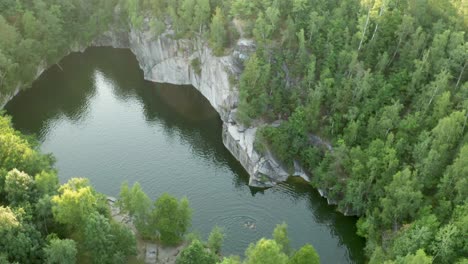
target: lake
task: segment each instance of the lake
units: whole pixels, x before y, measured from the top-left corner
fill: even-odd
[[[306,183],[295,180],[264,190],[248,187],[248,174],[222,144],[222,123],[217,113],[203,96],[193,87],[154,83],[145,81],[134,55],[128,50],[105,48],[91,48],[83,53],[72,53],[47,71],[34,83],[32,88],[22,92],[6,105],[7,114],[12,116],[15,128],[24,133],[38,135],[42,151],[54,154],[57,160],[56,164],[62,184],[72,177],[87,177],[98,191],[111,196],[118,196],[121,184],[126,180],[130,185],[138,181],[146,193],[153,199],[166,192],[178,197],[187,196],[194,211],[192,230],[198,231],[205,239],[214,225],[219,225],[227,233],[222,254],[243,254],[248,245],[262,237],[270,237],[275,225],[283,222],[287,222],[292,247],[297,249],[305,243],[310,243],[315,247],[323,263],[364,263],[364,240],[356,235],[356,218],[343,216],[319,196],[318,192]]]

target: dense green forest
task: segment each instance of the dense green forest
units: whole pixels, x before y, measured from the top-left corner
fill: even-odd
[[[101,32],[106,29],[113,16],[113,10],[117,1],[111,0],[81,0],[77,1],[67,0],[46,0],[42,1],[12,0],[0,0],[0,101],[17,89],[28,87],[36,77],[37,71],[57,62],[73,48],[84,47]]]
[[[206,40],[218,56],[228,54],[239,37],[255,39],[256,51],[245,63],[243,73],[236,82],[241,92],[237,120],[247,126],[260,126],[255,147],[260,151],[271,151],[289,169],[296,160],[312,174],[312,184],[325,192],[341,211],[359,215],[358,234],[367,239],[366,252],[371,263],[466,263],[468,252],[468,135],[466,126],[468,117],[468,47],[465,34],[468,24],[468,8],[464,0],[224,0],[116,0],[94,1],[49,0],[37,1],[15,0],[0,0],[0,99],[15,90],[20,82],[25,88],[35,77],[38,65],[53,65],[74,46],[86,46],[96,35],[115,25],[115,12],[118,27],[150,28],[156,38],[170,26],[176,38],[200,38]],[[45,233],[57,233],[61,237],[76,239],[79,249],[81,237],[72,237],[80,227],[57,219],[51,211],[51,197],[80,190],[97,201],[93,223],[102,224],[109,220],[101,197],[85,182],[71,182],[58,189],[50,157],[36,153],[36,143],[12,130],[7,119],[2,119],[1,171],[2,203],[10,207],[1,207],[1,216],[14,232],[20,232],[27,242],[58,249],[72,251],[72,241],[55,238],[44,239]],[[19,181],[24,190],[10,189],[6,179]],[[109,229],[123,236],[129,235],[111,223]],[[278,120],[282,121],[279,128],[267,125]],[[32,185],[36,186],[33,194],[27,191]],[[17,254],[31,254],[25,249]],[[121,257],[131,252],[119,252]],[[14,246],[15,250],[29,247]]]

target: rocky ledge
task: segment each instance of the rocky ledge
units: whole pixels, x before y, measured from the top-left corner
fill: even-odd
[[[130,28],[130,32],[114,31],[107,32],[93,42],[93,46],[108,46],[116,48],[129,48],[135,55],[144,74],[145,79],[155,82],[183,85],[191,85],[201,92],[219,114],[223,122],[223,132],[222,136],[223,142],[226,147],[242,165],[250,175],[249,185],[255,187],[268,188],[286,180],[290,175],[275,159],[271,153],[260,154],[254,148],[255,135],[257,131],[256,127],[245,128],[236,121],[236,113],[238,102],[238,89],[232,80],[238,78],[242,70],[243,61],[256,49],[253,41],[246,39],[240,39],[228,55],[220,57],[214,56],[212,51],[208,46],[206,42],[200,39],[175,39],[170,30],[157,37],[148,29],[137,30]],[[295,171],[292,175],[301,177],[309,182],[309,178],[299,165],[295,163]]]

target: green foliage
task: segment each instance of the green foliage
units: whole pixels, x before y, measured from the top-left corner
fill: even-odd
[[[0,206],[0,232],[8,231],[15,228],[19,226],[19,223],[17,218],[13,211],[12,211],[10,207],[6,207]]]
[[[290,259],[291,260],[287,263],[290,264],[320,264],[320,259],[316,251],[312,245],[307,244],[300,249],[296,252],[294,254]]]
[[[246,251],[246,259],[245,264],[258,264],[260,263],[265,264],[284,264],[288,263],[288,256],[282,252],[282,247],[275,242],[275,240],[270,240],[262,238],[255,245],[251,244]]]
[[[174,197],[166,193],[165,193],[156,200],[154,209],[152,213],[152,221],[154,221],[156,229],[159,233],[159,238],[162,243],[169,245],[171,245],[179,243],[187,231],[191,224],[192,211],[189,206],[188,198],[183,198],[179,201]]]
[[[215,264],[217,259],[213,253],[208,250],[204,248],[203,244],[198,240],[194,240],[188,247],[184,248],[176,260],[176,264]]]
[[[165,23],[157,18],[153,18],[151,21],[150,26],[150,28],[153,34],[158,37],[165,32],[166,28],[166,27]]]
[[[426,253],[421,249],[414,254],[410,254],[405,256],[406,257],[401,257],[397,258],[396,262],[384,262],[391,264],[391,263],[404,264],[430,264],[432,263],[432,259],[431,257],[426,255]]]
[[[44,244],[44,241],[40,234],[33,225],[25,222],[19,222],[19,225],[15,226],[11,226],[7,229],[0,230],[0,235],[2,238],[0,241],[0,252],[5,252],[9,261],[11,262],[26,263],[41,263],[41,259],[43,259],[43,253],[42,248]]]
[[[208,238],[207,245],[208,247],[211,251],[212,252],[216,254],[220,254],[221,253],[221,249],[224,241],[224,236],[225,236],[222,229],[218,226],[215,226],[210,233]]]
[[[422,203],[422,194],[420,191],[420,187],[418,187],[415,175],[413,175],[409,169],[405,169],[405,170],[394,175],[393,180],[385,189],[386,193],[385,198],[380,199],[383,208],[382,213],[383,222],[387,222],[389,224],[393,224],[393,228],[397,230],[400,223],[404,220],[410,219],[416,215]]]
[[[225,28],[225,26],[226,22],[222,11],[218,6],[215,11],[215,14],[213,15],[210,27],[210,42],[215,54],[215,55],[219,56],[223,55],[224,49],[227,43],[227,32]]]
[[[405,256],[409,254],[414,254],[419,249],[424,248],[428,248],[435,236],[435,232],[436,232],[440,224],[437,219],[435,215],[431,214],[420,218],[420,220],[414,222],[409,226],[401,229],[399,234],[394,241],[392,250],[395,255],[400,256]]]
[[[52,157],[40,154],[36,149],[36,142],[30,138],[27,138],[14,130],[11,125],[11,118],[2,116],[0,119],[0,142],[3,142],[0,146],[0,168],[7,172],[16,169],[24,172],[29,175],[35,175],[43,170],[47,171],[51,169],[52,161]],[[6,175],[0,175],[4,177]]]
[[[70,49],[72,45],[81,44],[87,44],[94,39],[96,35],[104,31],[114,16],[114,8],[119,0],[107,0],[99,1],[95,0],[74,2],[69,0],[61,1],[48,0],[34,1],[20,0],[16,1],[1,1],[0,6],[0,34],[2,38],[0,42],[0,94],[1,100],[8,96],[19,86],[28,86],[36,78],[37,71],[60,60]],[[18,166],[18,170],[24,170],[32,176],[40,171],[32,172]]]
[[[46,262],[44,263],[51,264],[72,264],[76,263],[77,250],[75,241],[68,239],[51,239],[48,244],[44,249]]]
[[[193,69],[198,76],[200,76],[202,71],[200,59],[199,58],[195,58],[191,60],[191,65]]]
[[[92,213],[87,219],[85,224],[84,235],[85,237],[84,244],[88,252],[89,252],[94,263],[125,263],[127,256],[134,255],[136,254],[136,241],[131,231],[116,224],[111,224],[107,218],[97,213]]]
[[[287,224],[283,223],[276,226],[273,232],[273,237],[276,243],[280,246],[281,246],[282,250],[286,255],[290,255],[290,250],[291,252],[290,245],[290,241],[288,235],[287,228]]]
[[[433,252],[435,252],[434,258],[438,259],[442,263],[453,263],[456,256],[456,244],[458,239],[464,239],[458,237],[459,231],[456,225],[449,224],[439,229],[435,237],[435,240],[432,245]]]
[[[114,252],[113,260],[123,257],[123,262],[127,262],[127,257],[137,255],[137,245],[136,238],[131,229],[126,226],[122,225],[122,224],[111,221],[111,233],[113,241],[113,248]]]
[[[135,28],[141,28],[143,24],[143,17],[141,13],[140,15],[140,1],[138,0],[126,0],[125,2],[130,22]]]
[[[263,115],[266,110],[267,104],[267,87],[270,76],[270,68],[269,64],[265,64],[262,60],[255,55],[253,55],[246,63],[245,68],[241,76],[239,85],[240,97],[238,117],[243,123],[248,124],[254,119]]]
[[[66,225],[73,229],[81,229],[85,227],[84,224],[88,216],[97,211],[97,198],[94,191],[87,180],[82,178],[73,178],[59,188],[59,194],[52,197],[53,205],[53,211],[54,217],[58,222]]]
[[[7,195],[7,199],[12,205],[16,205],[20,204],[24,202],[28,202],[32,197],[30,196],[34,195],[34,181],[32,177],[27,174],[23,172],[18,171],[16,168],[7,173],[5,180],[5,191]]]
[[[42,172],[36,175],[35,177],[35,181],[36,187],[40,195],[51,195],[55,194],[56,190],[57,190],[59,185],[58,178],[55,172],[51,172],[43,171]]]
[[[235,256],[231,256],[231,257],[224,258],[221,262],[218,263],[220,264],[241,264],[241,262],[240,258]]]
[[[172,245],[179,243],[187,231],[191,224],[192,211],[186,198],[184,198],[179,201],[174,197],[166,193],[160,196],[156,201],[153,206],[150,199],[141,188],[138,182],[130,189],[127,183],[123,183],[121,187],[120,197],[118,204],[123,212],[129,213],[132,217],[135,225],[140,235],[147,239],[154,240],[159,239],[163,244]]]
[[[150,238],[154,237],[154,226],[152,226],[150,221],[151,213],[151,200],[144,192],[141,188],[140,183],[136,182],[130,190],[128,184],[126,182],[121,185],[120,198],[118,204],[123,213],[124,211],[133,217],[135,226],[139,232],[143,237]]]

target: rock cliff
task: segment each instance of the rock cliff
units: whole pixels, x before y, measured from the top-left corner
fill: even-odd
[[[107,32],[93,42],[93,46],[110,46],[116,48],[128,48],[134,53],[147,80],[156,82],[186,85],[191,85],[201,92],[219,114],[223,122],[223,132],[222,136],[223,142],[226,147],[242,165],[250,175],[249,185],[256,187],[271,187],[287,179],[290,174],[276,161],[271,153],[261,154],[254,149],[255,136],[257,128],[246,128],[237,123],[235,115],[238,101],[238,90],[231,80],[236,78],[240,75],[242,62],[249,54],[255,50],[255,45],[252,41],[245,39],[240,39],[229,55],[221,57],[214,56],[212,51],[202,39],[174,39],[170,30],[158,37],[154,36],[150,30],[139,30],[131,29],[130,32]],[[301,177],[308,181],[310,179],[297,163],[293,175]]]

